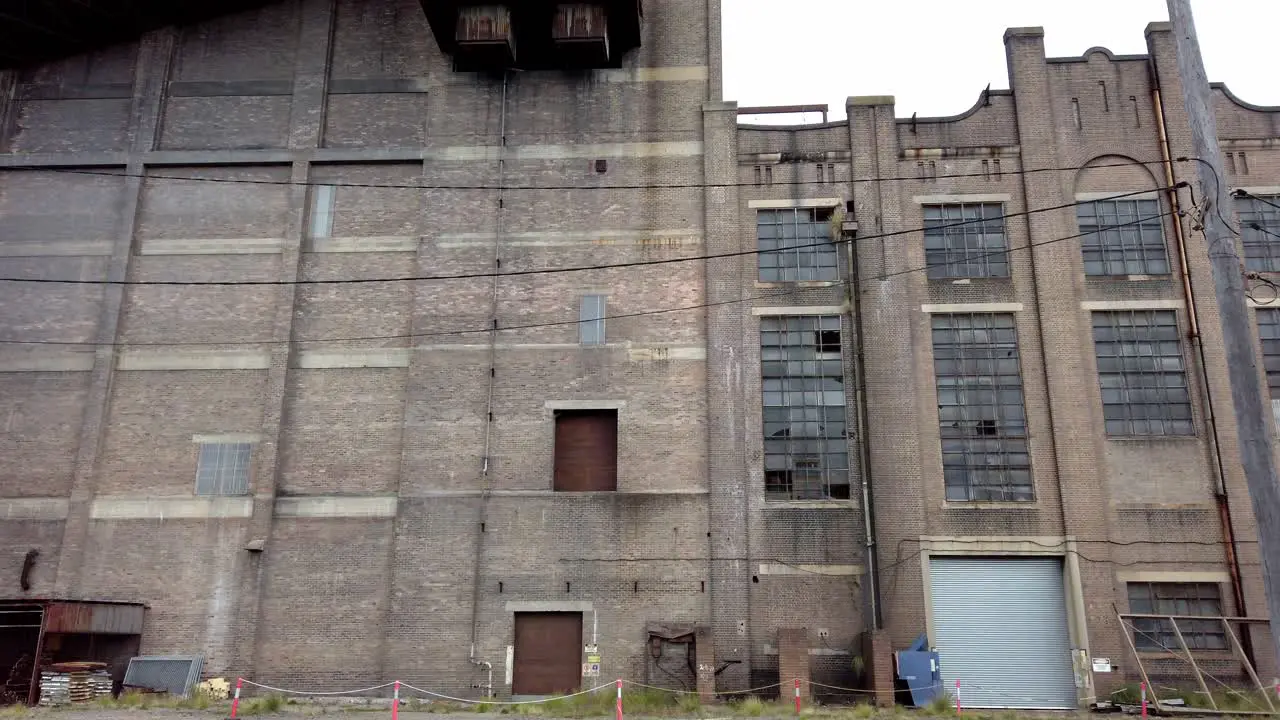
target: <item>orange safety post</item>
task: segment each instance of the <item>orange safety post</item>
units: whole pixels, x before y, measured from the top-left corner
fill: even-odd
[[[957,715],[961,715],[962,712],[960,682],[958,678],[955,682],[955,698]]]
[[[794,701],[795,711],[798,716],[801,712],[801,682],[799,678],[796,678],[794,682]]]
[[[231,710],[230,717],[233,720],[237,719],[238,705],[240,700],[243,681],[243,678],[237,678]]]
[[[623,720],[623,704],[622,695],[623,679],[617,679],[616,684],[616,692],[617,696],[616,703],[616,720]]]
[[[398,712],[400,701],[400,681],[396,680],[393,685],[393,700],[391,716],[392,716],[392,720],[398,720]]]

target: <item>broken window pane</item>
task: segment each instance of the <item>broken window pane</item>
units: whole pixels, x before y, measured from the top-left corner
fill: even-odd
[[[1194,432],[1191,420],[1191,409],[1178,333],[1175,312],[1148,310],[1093,312],[1093,332],[1106,429],[1109,435],[1190,435]]]
[[[993,277],[1009,277],[1008,245],[1004,225],[1003,206],[998,203],[927,205],[923,207],[925,225],[924,240],[927,274],[930,279]]]
[[[766,498],[777,500],[806,499],[845,499],[849,498],[848,445],[846,429],[841,323],[839,316],[779,316],[761,318],[762,376]]]
[[[798,208],[796,209],[758,210],[757,215],[757,232],[759,255],[759,280],[766,282],[839,281],[837,246],[831,240],[830,220],[831,210],[822,208]]]

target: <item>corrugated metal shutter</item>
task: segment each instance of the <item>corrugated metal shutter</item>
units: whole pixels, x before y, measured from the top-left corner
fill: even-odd
[[[934,641],[939,654],[944,687],[954,694],[956,679],[960,680],[963,707],[1001,707],[1055,709],[1075,709],[1077,703],[1066,609],[1062,560],[1055,558],[963,558],[935,557],[930,561]]]
[[[617,410],[591,410],[587,411],[560,411],[555,418],[555,444],[553,489],[557,491],[611,491],[617,488],[616,466],[617,462]]]

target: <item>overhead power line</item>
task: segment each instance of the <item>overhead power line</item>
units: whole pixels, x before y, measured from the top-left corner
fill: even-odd
[[[731,258],[817,247],[824,247],[852,241],[848,240],[825,240],[817,242],[791,246],[777,250],[762,250],[758,248],[733,252],[563,268],[532,269],[501,272],[466,273],[447,275],[420,275],[395,277],[285,280],[235,281],[123,280],[1,277],[0,282],[47,284],[134,286],[266,286],[329,285],[343,285],[476,279],[509,278],[525,276],[639,267]],[[1007,213],[991,218],[977,218],[930,228],[919,227],[858,237],[856,241],[863,241],[914,234],[929,229],[947,229],[1071,208],[1090,201],[1076,201],[1050,207]],[[1143,190],[1115,196],[1122,198],[1152,192]]]
[[[279,180],[239,178],[193,177],[155,173],[133,173],[104,169],[98,170],[81,168],[26,166],[0,167],[0,171],[39,172],[121,178],[211,183],[309,187],[322,185],[343,188],[391,189],[408,190],[517,191],[640,190],[726,188],[760,188],[817,185],[834,185],[905,181],[928,181],[957,178],[995,178],[1047,172],[1076,171],[1074,170],[1163,164],[1163,160],[1135,161],[1119,163],[1093,164],[952,174],[895,176],[874,176],[837,181],[802,180],[765,183],[701,183],[534,186],[530,185],[446,184],[406,184]],[[216,167],[258,167],[281,164],[263,162],[250,164],[222,165]],[[313,162],[313,165],[325,166],[331,163]],[[409,160],[405,165],[422,161]],[[802,166],[810,163],[796,163]]]
[[[388,335],[281,340],[238,340],[194,342],[121,342],[16,340],[0,339],[0,344],[115,347],[166,346],[218,346],[252,344],[269,344],[287,342],[306,343],[411,339],[453,336],[560,326],[577,325],[581,320],[569,320],[494,327]],[[813,288],[793,288],[783,292],[752,296],[724,301],[606,316],[603,320],[612,320],[666,314],[775,298],[806,291],[812,292]],[[1001,255],[1079,238],[1103,230],[1116,229],[1171,215],[1170,211],[1139,218],[1132,221],[1037,243],[1032,243],[990,253],[990,255]],[[915,272],[923,272],[929,269],[927,265],[879,276],[869,276],[861,279],[865,281],[895,277]],[[836,284],[847,285],[848,280]]]

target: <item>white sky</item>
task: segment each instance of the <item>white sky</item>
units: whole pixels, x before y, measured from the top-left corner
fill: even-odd
[[[915,111],[922,117],[959,114],[973,105],[988,82],[995,89],[1009,88],[1002,35],[1009,26],[1044,26],[1047,56],[1078,56],[1091,47],[1102,46],[1118,54],[1145,54],[1145,25],[1168,19],[1166,0],[723,0],[724,97],[743,106],[828,103],[832,119],[843,118],[845,98],[852,95],[895,95],[897,116],[908,117]],[[1280,105],[1280,0],[1193,0],[1193,9],[1209,79],[1225,83],[1241,99],[1258,105]],[[817,122],[819,115],[752,116],[751,122]]]

